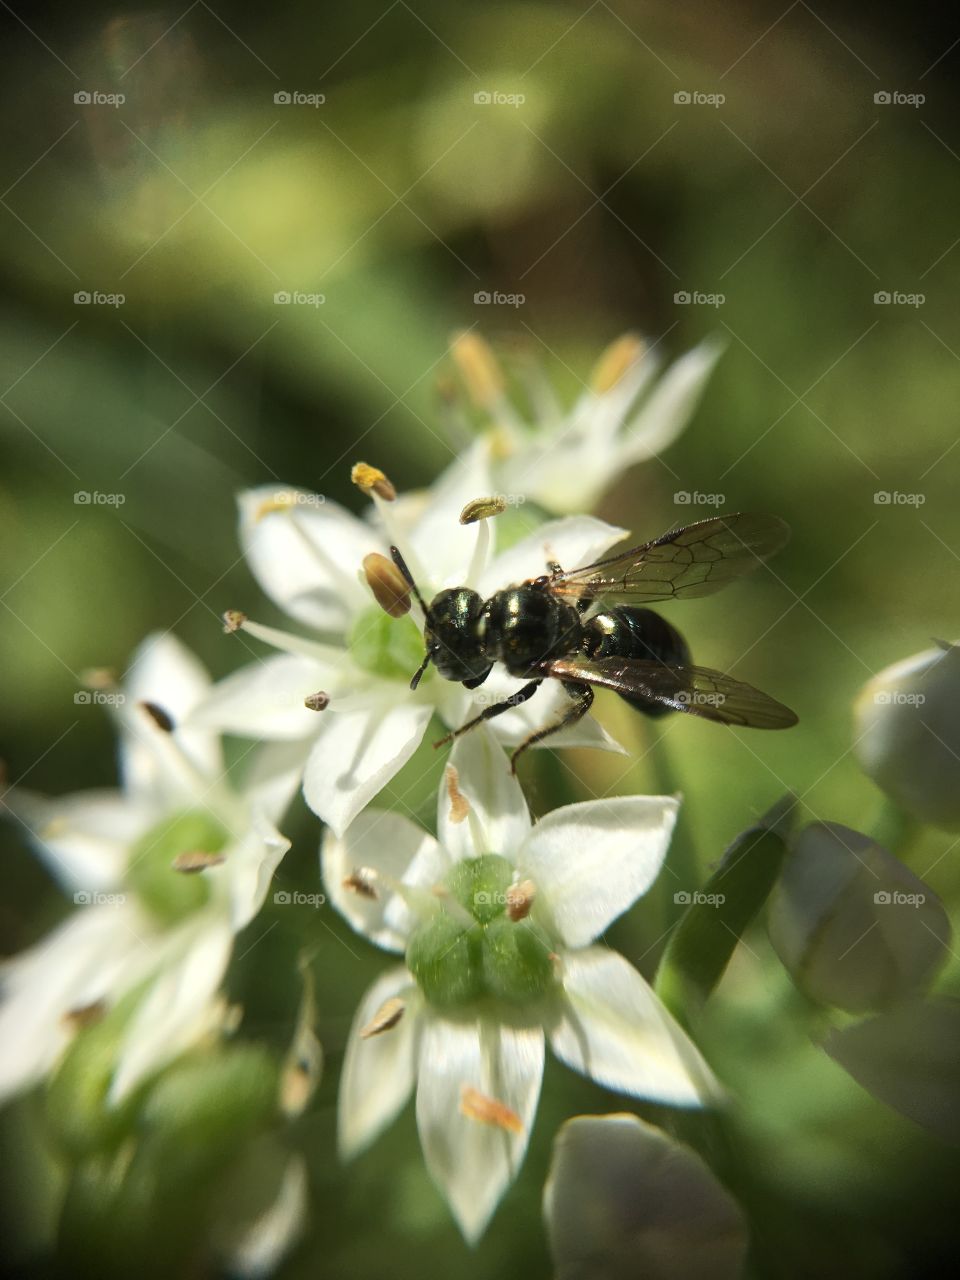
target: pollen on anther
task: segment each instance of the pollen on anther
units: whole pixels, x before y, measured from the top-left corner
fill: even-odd
[[[511,921],[518,922],[527,917],[531,911],[536,894],[536,886],[532,880],[527,879],[509,887],[506,893],[506,912]]]
[[[307,709],[318,712],[325,710],[330,702],[330,696],[326,692],[321,690],[309,695],[304,698],[304,704]]]
[[[241,629],[247,618],[245,614],[238,610],[228,610],[222,615],[224,625],[223,629],[226,634],[231,634]]]
[[[395,1027],[400,1021],[404,1014],[406,1007],[405,1002],[398,997],[391,997],[378,1010],[370,1022],[359,1030],[360,1039],[368,1039],[381,1034]]]
[[[513,1134],[522,1134],[524,1129],[523,1121],[517,1112],[499,1100],[484,1094],[473,1086],[464,1084],[461,1088],[460,1113],[466,1117]]]
[[[411,607],[410,588],[406,581],[393,562],[378,552],[371,552],[363,558],[362,565],[364,577],[378,604],[389,616],[397,618],[409,613]]]
[[[472,500],[465,505],[460,514],[459,521],[460,525],[467,525],[502,514],[507,509],[507,501],[504,495],[493,495]]]
[[[223,864],[226,860],[224,854],[199,849],[184,851],[176,855],[171,864],[174,870],[187,874],[195,874],[209,867]]]
[[[363,462],[354,465],[351,470],[351,481],[367,495],[373,493],[384,500],[390,502],[395,501],[397,494],[396,489],[384,472],[379,469]]]
[[[455,766],[448,764],[445,770],[445,779],[450,805],[449,818],[452,824],[458,825],[466,819],[470,810],[469,801],[459,788],[459,775]]]

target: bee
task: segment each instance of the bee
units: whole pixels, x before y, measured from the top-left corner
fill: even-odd
[[[546,574],[500,590],[486,600],[466,586],[442,590],[427,605],[397,547],[391,547],[392,558],[423,609],[426,654],[410,683],[414,690],[431,662],[441,677],[476,690],[499,661],[511,675],[529,681],[512,696],[491,706],[434,745],[440,746],[532,697],[545,679],[558,679],[572,700],[560,718],[531,734],[511,755],[512,772],[522,752],[586,715],[594,701],[594,687],[610,689],[647,716],[658,717],[675,710],[728,725],[779,730],[797,724],[796,713],[764,693],[722,672],[692,664],[689,648],[678,630],[647,606],[652,603],[710,595],[757,568],[787,542],[790,528],[775,516],[739,513],[707,519],[675,529],[651,541],[571,571],[549,561]]]

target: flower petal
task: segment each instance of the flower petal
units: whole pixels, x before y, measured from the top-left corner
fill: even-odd
[[[626,531],[590,516],[580,515],[547,522],[493,560],[481,577],[478,589],[485,598],[500,589],[545,574],[548,560],[555,560],[568,569],[590,564],[626,535]]]
[[[34,947],[5,963],[0,970],[2,1001],[0,1008],[0,1100],[35,1084],[52,1068],[72,1037],[67,1015],[103,1001],[108,1004],[142,978],[145,950],[138,935],[144,923],[132,903],[121,901],[88,907],[75,913]]]
[[[421,1042],[417,1094],[417,1123],[426,1162],[432,1177],[447,1200],[467,1242],[477,1241],[524,1159],[538,1102],[544,1063],[544,1037],[540,1027],[513,1027],[484,1019],[454,1020],[427,1013]],[[472,1089],[512,1111],[520,1123],[515,1131],[464,1113],[464,1089]]]
[[[472,500],[492,494],[493,486],[489,465],[489,447],[485,440],[479,440],[450,465],[430,489],[428,500],[418,521],[409,536],[416,558],[423,564],[433,588],[461,585],[465,580],[477,538],[477,531],[474,527],[461,525],[459,519],[463,507]],[[496,536],[496,522],[492,521],[491,533]]]
[[[519,782],[510,772],[509,759],[486,726],[481,726],[456,740],[447,764],[457,771],[457,788],[469,803],[469,812],[459,820],[446,777],[439,790],[437,828],[440,842],[454,860],[473,857],[492,852],[513,859],[527,836],[532,824]]]
[[[633,419],[625,427],[620,446],[620,466],[625,467],[662,452],[680,435],[693,415],[716,363],[724,349],[724,344],[709,337],[672,364],[655,386]]]
[[[557,720],[570,706],[570,699],[557,680],[546,680],[533,697],[492,719],[488,726],[495,738],[505,746],[515,747],[536,731]],[[459,686],[450,686],[450,691],[440,690],[438,711],[449,726],[458,728],[493,702],[502,701],[515,695],[528,681],[508,675],[501,667],[495,667],[479,690],[469,691]],[[578,746],[595,748],[625,753],[624,749],[591,715],[551,735],[534,748],[553,749]]]
[[[254,807],[251,815],[249,829],[240,841],[229,849],[226,861],[222,866],[212,868],[208,874],[214,877],[224,873],[229,889],[231,923],[234,932],[239,932],[255,917],[262,907],[277,867],[292,843],[279,833],[263,813]]]
[[[373,551],[385,552],[385,545],[372,529],[337,504],[295,487],[266,485],[239,494],[241,543],[250,568],[265,592],[291,617],[321,631],[339,634],[346,630],[353,615],[370,601],[358,578],[364,556]]]
[[[349,824],[413,754],[421,741],[431,714],[431,708],[408,697],[392,705],[388,702],[381,707],[338,713],[332,707],[322,714],[324,723],[307,759],[303,787],[306,803],[338,834],[342,834]]]
[[[324,885],[328,897],[355,930],[385,949],[402,953],[416,917],[401,895],[390,887],[389,881],[402,882],[412,887],[429,888],[440,880],[450,864],[442,848],[432,836],[403,815],[392,812],[368,810],[357,816],[344,835],[338,836],[329,830],[324,836],[321,856]],[[369,897],[344,885],[363,868],[372,868],[388,881],[371,884],[375,897]]]
[[[252,807],[258,809],[272,822],[281,822],[299,787],[310,743],[300,740],[264,743],[254,751],[249,769],[243,784],[242,791]]]
[[[336,671],[306,657],[283,654],[269,657],[242,667],[217,683],[191,716],[190,723],[215,728],[219,731],[263,739],[307,739],[317,732],[322,714],[306,708],[304,698],[321,690],[329,691],[330,686],[338,677]]]
[[[231,954],[233,935],[228,922],[213,912],[205,912],[165,938],[157,960],[155,976],[121,1040],[117,1063],[108,1097],[110,1104],[119,1103],[144,1079],[167,1064],[211,1030],[219,1015],[216,997]]]
[[[202,776],[213,778],[221,773],[224,765],[218,736],[206,729],[182,726],[195,706],[206,696],[212,681],[200,661],[170,633],[154,633],[142,642],[134,654],[123,682],[124,702],[120,705],[121,731],[120,759],[124,788],[132,797],[159,804],[175,803],[195,789],[184,756]],[[170,716],[175,727],[172,735],[159,727],[139,704],[154,703]]]
[[[255,1169],[260,1180],[256,1187],[257,1195],[252,1214],[239,1223],[233,1220],[226,1224],[214,1223],[214,1241],[224,1264],[224,1273],[232,1280],[260,1280],[273,1274],[286,1256],[300,1239],[306,1229],[309,1209],[309,1185],[306,1161],[300,1154],[288,1155],[275,1140],[272,1145],[252,1147],[242,1155],[240,1173]],[[245,1181],[235,1190],[231,1181],[228,1205],[234,1214],[250,1208],[251,1187]]]
[[[561,1060],[606,1087],[637,1096],[679,1106],[703,1105],[720,1096],[720,1087],[695,1046],[663,1006],[644,979],[621,955],[603,948],[595,947],[563,953],[563,1013],[550,1035],[552,1050]]]
[[[338,1109],[338,1146],[342,1158],[351,1158],[368,1147],[404,1106],[413,1089],[421,1003],[415,984],[406,968],[401,966],[389,970],[370,987],[360,1002],[350,1030],[340,1082]],[[407,1006],[398,1023],[387,1030],[364,1039],[359,1034],[374,1018],[386,1001],[395,998],[402,998]]]
[[[155,811],[149,806],[136,803],[118,791],[92,790],[51,799],[27,790],[13,788],[4,796],[4,805],[29,831],[33,844],[53,875],[69,890],[105,891],[119,884],[126,870],[129,846],[144,833],[155,819]]]
[[[581,947],[592,941],[649,888],[662,868],[680,805],[677,798],[666,796],[632,796],[598,800],[565,806],[546,815],[534,827],[519,856],[520,870],[536,883],[538,908],[549,913],[551,928],[569,947]]]

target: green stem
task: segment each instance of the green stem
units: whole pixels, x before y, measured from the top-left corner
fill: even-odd
[[[684,794],[672,840],[668,851],[664,874],[660,878],[661,895],[666,892],[664,915],[667,922],[673,922],[682,911],[682,906],[673,903],[673,894],[682,890],[689,893],[700,886],[701,864],[692,834],[693,818],[688,797]],[[680,778],[665,740],[667,736],[657,729],[649,753],[657,791],[662,794],[674,794],[683,790]]]

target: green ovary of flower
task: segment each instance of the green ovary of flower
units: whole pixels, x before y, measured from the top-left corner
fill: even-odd
[[[349,633],[348,646],[351,657],[360,668],[384,678],[408,680],[420,664],[424,654],[424,641],[416,625],[410,617],[392,618],[377,606],[372,606],[357,617]]]
[[[229,832],[206,812],[188,811],[176,815],[151,828],[131,850],[127,884],[163,923],[174,924],[202,907],[209,901],[210,886],[203,871],[186,872],[178,869],[174,864],[179,855],[196,853],[215,854],[222,850],[229,838]]]
[[[528,918],[515,921],[507,913],[507,892],[513,877],[512,866],[502,856],[490,854],[457,863],[444,882],[451,898],[472,917],[472,924],[449,911],[440,910],[416,929],[407,947],[406,963],[429,1002],[441,1007],[462,1007],[486,996],[513,1004],[525,1004],[544,996],[554,982],[550,944]]]

